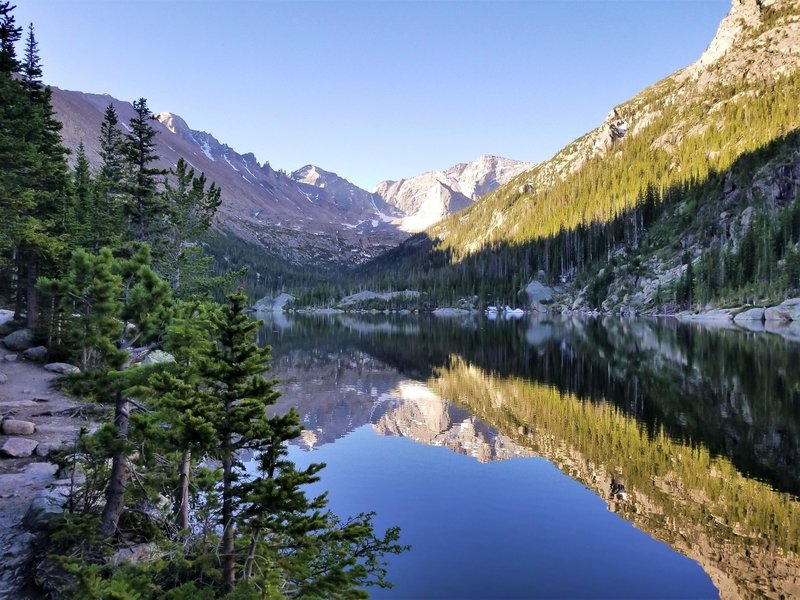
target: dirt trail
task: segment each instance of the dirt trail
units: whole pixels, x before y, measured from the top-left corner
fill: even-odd
[[[0,458],[0,598],[23,598],[32,596],[19,593],[29,576],[32,536],[23,525],[23,519],[35,496],[55,482],[57,467],[48,462],[47,455],[53,450],[74,440],[80,428],[90,425],[78,415],[81,405],[53,388],[52,384],[58,375],[44,370],[42,366],[22,360],[21,354],[15,361],[8,361],[3,357],[14,354],[0,346],[0,371],[8,376],[8,381],[0,386],[0,421],[10,418],[32,422],[36,425],[36,430],[32,435],[18,436],[0,435],[0,446],[10,437],[22,437],[39,442],[33,456],[25,458]]]

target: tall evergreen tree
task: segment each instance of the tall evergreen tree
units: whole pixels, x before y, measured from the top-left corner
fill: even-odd
[[[12,5],[9,1],[2,1],[0,4],[0,73],[7,74],[16,73],[19,69],[19,64],[16,57],[16,51],[15,46],[21,37],[22,32],[22,28],[16,25],[15,18],[12,13],[16,6]]]
[[[83,248],[99,249],[98,232],[101,224],[102,216],[95,199],[95,191],[88,160],[86,156],[84,144],[81,139],[77,150],[75,166],[72,173],[72,191],[74,198],[71,212],[68,216],[67,221],[72,223],[71,227],[72,237],[72,247]]]
[[[12,77],[8,91],[12,95],[8,127],[15,139],[12,145],[9,180],[11,192],[8,197],[14,207],[9,228],[13,259],[16,265],[16,314],[21,314],[24,305],[29,328],[35,326],[39,315],[38,290],[35,283],[39,275],[54,274],[59,263],[63,268],[69,230],[67,219],[69,209],[68,170],[65,156],[67,151],[61,143],[59,132],[62,125],[55,118],[51,103],[51,90],[42,86],[40,62],[34,32],[31,26],[28,36],[20,83],[16,84]],[[25,93],[23,98],[13,91],[16,85],[20,85]]]
[[[132,167],[130,186],[130,196],[125,207],[133,238],[140,242],[148,242],[155,246],[162,241],[161,237],[165,231],[167,215],[167,206],[159,192],[161,177],[167,173],[164,169],[155,168],[153,164],[158,160],[155,139],[157,133],[150,122],[153,118],[147,105],[146,99],[141,98],[133,102],[133,107],[136,114],[129,122],[130,132],[126,135],[125,152]]]
[[[127,195],[126,187],[129,176],[130,168],[125,149],[125,138],[119,127],[119,120],[113,104],[109,104],[105,111],[100,130],[100,156],[102,160],[96,183],[97,190],[96,199],[99,218],[96,227],[98,245],[114,245],[128,235],[127,228],[122,225],[124,218],[122,209]]]

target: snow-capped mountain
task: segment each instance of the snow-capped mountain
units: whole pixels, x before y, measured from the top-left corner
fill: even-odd
[[[434,224],[445,217],[467,206],[523,172],[532,168],[534,164],[490,155],[483,155],[470,162],[457,164],[444,171],[432,171],[406,179],[395,181],[382,181],[376,187],[375,193],[382,197],[387,203],[403,212],[406,216],[397,223],[402,230],[410,232],[419,232]]]

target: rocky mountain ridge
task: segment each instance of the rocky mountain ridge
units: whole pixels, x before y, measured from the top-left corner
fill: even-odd
[[[169,112],[159,112],[152,123],[158,134],[156,138],[161,168],[173,168],[180,156],[223,189],[222,202],[215,224],[217,229],[234,235],[294,264],[354,265],[369,259],[402,241],[407,235],[381,215],[390,210],[379,198],[341,179],[340,185],[323,187],[272,168],[269,163],[260,164],[252,153],[241,154],[206,132],[191,129],[181,117]],[[107,95],[90,94],[53,88],[53,103],[57,116],[63,122],[62,137],[66,146],[74,151],[82,141],[89,161],[94,168],[99,164],[99,129],[105,108],[111,103],[118,113],[121,129],[125,132],[128,120],[133,116],[132,105]]]

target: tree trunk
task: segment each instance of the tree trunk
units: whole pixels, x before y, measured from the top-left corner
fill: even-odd
[[[15,245],[12,251],[12,259],[15,265],[12,272],[12,282],[15,292],[15,310],[13,318],[16,320],[21,320],[23,312],[23,303],[24,297],[23,293],[22,278],[23,262],[20,258],[20,252],[19,247]]]
[[[120,447],[112,455],[112,470],[106,492],[106,503],[102,514],[99,533],[102,537],[109,537],[115,533],[120,516],[124,507],[124,496],[130,474],[126,449],[128,436],[129,414],[129,404],[120,391],[116,393],[115,416],[116,440]]]
[[[27,266],[26,285],[26,308],[27,312],[26,317],[27,323],[27,327],[32,329],[36,327],[38,314],[38,291],[36,287],[37,271],[37,264],[32,260]]]
[[[189,529],[189,487],[191,464],[191,450],[187,449],[183,452],[181,459],[179,475],[179,495],[176,510],[177,524],[179,529],[184,530]]]
[[[230,434],[227,434],[223,444],[223,502],[222,511],[223,533],[222,548],[223,558],[223,579],[225,592],[232,592],[235,584],[234,571],[234,534],[233,511],[233,444]]]

